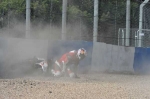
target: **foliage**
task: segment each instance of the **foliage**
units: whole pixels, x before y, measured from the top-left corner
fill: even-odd
[[[62,5],[62,1],[60,0],[31,0],[31,18],[34,20],[39,20],[47,22],[52,19],[55,22],[57,22],[61,20]],[[100,0],[99,2],[99,6],[100,10],[99,11],[99,15],[100,21],[106,21],[110,20],[110,21],[115,18],[119,19],[117,20],[122,20],[126,13],[125,12],[126,1],[124,0],[119,0],[121,1],[115,0],[110,0],[103,2],[105,1]],[[93,17],[94,1],[95,0],[70,0],[73,1],[69,4],[68,9],[68,15],[69,15],[71,19],[77,19],[77,17]],[[24,15],[24,19],[25,17],[25,5],[26,0],[2,0],[0,4],[0,16],[4,16],[8,14],[10,11],[17,16]],[[133,11],[132,17],[134,18],[135,16],[136,9],[138,5],[135,1],[132,5]],[[87,18],[87,21],[91,21],[92,20]]]
[[[31,20],[33,24],[41,23],[48,24],[52,23],[55,24],[60,24],[61,26],[62,14],[62,1],[64,0],[31,0]],[[99,0],[99,23],[103,25],[103,27],[106,27],[109,28],[107,24],[112,25],[117,27],[117,25],[121,27],[125,27],[126,13],[126,0]],[[92,32],[93,23],[94,7],[94,0],[68,0],[67,14],[67,22],[73,23],[79,21],[79,20],[86,24],[89,29],[89,32]],[[6,26],[7,26],[8,22],[7,21],[9,17],[9,20],[14,20],[14,18],[25,21],[26,13],[26,0],[1,0],[0,3],[0,24],[2,28],[2,26],[3,23],[3,27]],[[135,27],[136,27],[138,18],[138,14],[139,2],[135,2],[138,0],[131,0],[131,18],[132,26]],[[100,27],[101,29],[102,31],[102,27]],[[107,30],[106,28],[104,29]]]

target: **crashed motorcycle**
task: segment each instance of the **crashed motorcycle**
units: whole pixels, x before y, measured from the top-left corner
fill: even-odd
[[[29,58],[28,63],[30,63],[32,70],[35,72],[39,70],[43,73],[45,74],[49,74],[50,75],[51,74],[50,69],[52,65],[53,61],[51,59],[49,60],[45,60],[47,59],[36,57],[34,57],[30,59]]]
[[[34,63],[35,68],[40,68],[44,71],[42,72],[47,72],[48,64],[46,60],[42,58],[35,57],[34,59],[35,65]]]

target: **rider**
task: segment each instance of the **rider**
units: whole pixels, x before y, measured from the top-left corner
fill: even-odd
[[[56,60],[55,63],[54,67],[51,71],[53,75],[57,77],[62,76],[66,73],[69,73],[67,74],[71,77],[75,77],[75,78],[79,77],[77,75],[77,69],[80,61],[86,57],[86,50],[83,48],[78,49],[77,51],[75,50],[73,50],[62,55],[60,59]],[[72,69],[71,67],[72,65]]]

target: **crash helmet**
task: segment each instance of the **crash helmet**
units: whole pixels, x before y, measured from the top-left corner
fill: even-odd
[[[77,55],[80,60],[84,59],[87,55],[87,53],[85,49],[83,48],[79,48],[81,49],[78,49]]]

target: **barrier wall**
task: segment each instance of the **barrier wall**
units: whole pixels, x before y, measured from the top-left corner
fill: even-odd
[[[27,71],[31,68],[27,64],[23,64],[26,59],[29,59],[34,57],[35,56],[47,59],[57,59],[63,54],[67,52],[72,50],[76,50],[80,48],[84,48],[86,49],[88,54],[86,58],[82,61],[80,62],[79,67],[79,72],[87,72],[91,67],[91,60],[93,44],[92,42],[80,41],[61,41],[35,40],[28,39],[10,38],[0,38],[0,76],[1,78],[16,77],[23,75],[27,72],[24,71]]]
[[[3,57],[1,61],[2,61],[3,64],[1,66],[1,76],[6,77],[15,77],[23,75],[24,73],[30,69],[31,69],[31,66],[29,65],[23,64],[25,60],[33,58],[35,56],[46,58],[47,58],[48,41],[44,40],[35,40],[25,39],[11,38],[7,38],[9,39],[3,38],[5,39],[0,39],[0,41],[2,41],[0,45],[0,49],[2,46],[3,54],[4,55],[0,55],[2,57]]]
[[[93,47],[92,62],[92,66],[91,70],[94,71],[99,72],[103,72],[107,71],[112,72],[114,71],[119,72],[132,72],[134,71],[133,67],[134,59],[134,51],[135,51],[133,47],[127,47],[112,45],[107,44],[103,43],[95,42],[97,43],[94,43]]]
[[[26,39],[22,39],[14,38],[16,39],[10,38],[8,39],[7,40],[7,56],[8,54],[7,58],[9,58],[16,57],[12,60],[22,60],[30,58],[34,56],[38,56],[40,57],[47,58],[48,41],[49,40],[36,40]]]
[[[3,65],[4,67],[4,61],[5,59],[4,58],[6,53],[5,53],[7,46],[6,48],[7,44],[7,43],[5,39],[4,38],[0,38],[0,79],[3,75],[4,69]]]
[[[9,39],[4,38],[0,38],[0,77],[5,76],[9,76],[13,74],[17,75],[22,73],[22,70],[25,70],[27,66],[25,66],[11,65],[16,63],[32,57],[35,56],[41,57],[47,59],[52,59],[56,60],[57,59],[63,54],[71,50],[76,50],[80,48],[85,48],[87,51],[87,57],[82,61],[81,62],[79,66],[79,72],[86,73],[84,72],[92,71],[103,72],[107,71],[128,72],[150,73],[150,61],[149,63],[150,57],[150,48],[141,48],[127,47],[112,45],[107,44],[98,42],[94,43],[85,41],[60,41],[40,40],[21,39],[15,38],[7,38]]]
[[[134,64],[135,65],[133,65],[135,72],[140,73],[144,73],[144,74],[148,73],[149,75],[150,71],[150,48],[135,48]]]

